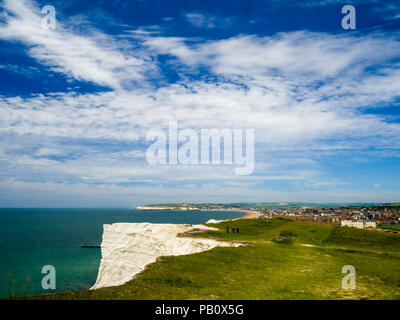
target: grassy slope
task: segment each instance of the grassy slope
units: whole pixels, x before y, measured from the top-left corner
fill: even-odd
[[[207,252],[183,256],[160,258],[158,262],[151,264],[131,281],[121,286],[89,291],[69,292],[29,297],[43,299],[400,299],[400,236],[371,231],[366,231],[349,228],[339,228],[311,223],[293,221],[286,219],[273,219],[272,221],[262,220],[246,220],[236,221],[235,225],[240,227],[240,234],[225,234],[226,223],[215,225],[220,231],[210,231],[206,234],[192,235],[198,237],[210,237],[229,240],[248,240],[256,246],[234,248],[216,248]],[[343,266],[348,264],[356,267],[357,277],[357,288],[353,290],[345,290],[341,288],[342,275],[341,270]],[[297,235],[297,239],[288,244],[277,243],[271,240],[283,233],[290,232]],[[302,244],[314,245],[314,247],[304,246]]]
[[[398,230],[400,231],[400,224],[396,224],[398,225],[388,225],[380,226],[381,228],[385,228],[389,229]]]

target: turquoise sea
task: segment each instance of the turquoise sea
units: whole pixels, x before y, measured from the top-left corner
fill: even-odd
[[[101,252],[99,248],[80,248],[81,244],[96,245],[101,245],[103,225],[118,222],[182,223],[194,224],[203,223],[210,219],[224,219],[240,217],[244,213],[232,212],[178,211],[141,211],[133,209],[8,209],[0,208],[0,297],[9,297],[13,291],[16,295],[51,292],[41,288],[41,281],[44,276],[41,272],[43,265],[54,265],[56,272],[56,291],[76,290],[90,288],[95,282],[101,257]],[[23,291],[24,281],[27,288]],[[31,276],[31,281],[24,280]]]

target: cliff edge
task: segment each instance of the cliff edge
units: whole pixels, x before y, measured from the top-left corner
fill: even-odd
[[[101,249],[102,257],[96,283],[91,289],[120,285],[132,279],[132,277],[142,271],[146,265],[155,262],[158,257],[163,256],[169,256],[182,255],[206,251],[218,246],[228,247],[233,246],[240,246],[240,244],[220,241],[209,239],[199,239],[187,237],[177,237],[178,234],[192,230],[193,228],[212,229],[206,226],[196,226],[180,224],[162,224],[140,223],[115,223],[110,225],[104,225],[104,228]]]

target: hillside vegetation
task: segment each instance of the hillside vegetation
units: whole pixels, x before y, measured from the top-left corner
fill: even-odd
[[[217,248],[203,253],[171,257],[162,257],[124,285],[91,291],[69,292],[31,296],[30,299],[400,299],[400,235],[317,224],[278,218],[269,220],[241,220],[212,225],[220,230],[189,236],[198,237],[210,237],[223,240],[244,241],[249,245],[237,248]],[[345,274],[340,273],[344,265],[353,265],[356,271],[356,290],[342,289],[342,280]],[[239,227],[240,234],[226,234],[226,225]]]

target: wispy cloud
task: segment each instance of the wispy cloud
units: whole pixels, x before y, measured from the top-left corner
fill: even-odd
[[[124,81],[135,83],[144,79],[143,73],[152,71],[154,65],[144,57],[139,57],[133,50],[127,51],[115,39],[93,29],[91,36],[82,36],[74,33],[58,22],[56,30],[47,30],[42,27],[41,22],[42,16],[38,8],[29,1],[25,0],[14,1],[10,0],[4,0],[5,24],[0,27],[0,39],[6,40],[19,41],[27,45],[29,55],[55,72],[61,72],[67,76],[80,80],[91,81],[95,83],[117,89],[124,85]]]
[[[185,13],[185,17],[188,22],[194,26],[200,28],[227,28],[232,21],[232,18],[220,17],[214,16],[207,14],[207,15],[196,12]]]
[[[42,30],[38,8],[29,1],[6,1],[4,5],[6,12],[4,22],[0,27],[0,40],[19,42],[26,46],[28,55],[51,70],[72,79],[96,83],[110,90],[99,92],[76,93],[68,91],[22,96],[0,96],[0,167],[2,171],[0,188],[8,194],[18,190],[54,190],[74,194],[79,190],[90,195],[108,193],[125,198],[133,194],[149,200],[154,193],[164,198],[179,193],[188,200],[201,193],[207,199],[224,195],[224,200],[250,193],[253,200],[301,200],[302,195],[309,200],[321,199],[336,188],[351,187],[349,181],[326,173],[323,164],[326,159],[333,161],[366,156],[398,156],[400,148],[400,124],[384,114],[369,111],[397,104],[399,97],[400,69],[400,40],[398,34],[382,32],[367,35],[355,33],[337,34],[303,31],[278,33],[272,36],[242,35],[216,40],[182,37],[163,37],[160,29],[128,28],[120,34],[112,35],[93,29],[83,35],[60,24],[56,30]],[[148,166],[144,158],[146,131],[155,128],[166,129],[170,120],[177,121],[180,128],[254,128],[256,137],[256,162],[254,176],[238,178],[230,167]],[[196,27],[211,28],[226,25],[228,21],[190,11],[185,17]],[[336,199],[358,199],[356,189],[336,193]],[[286,182],[289,187],[283,190],[273,190],[271,181]],[[169,83],[163,68],[175,71],[178,79]],[[2,64],[5,69],[12,65]]]

